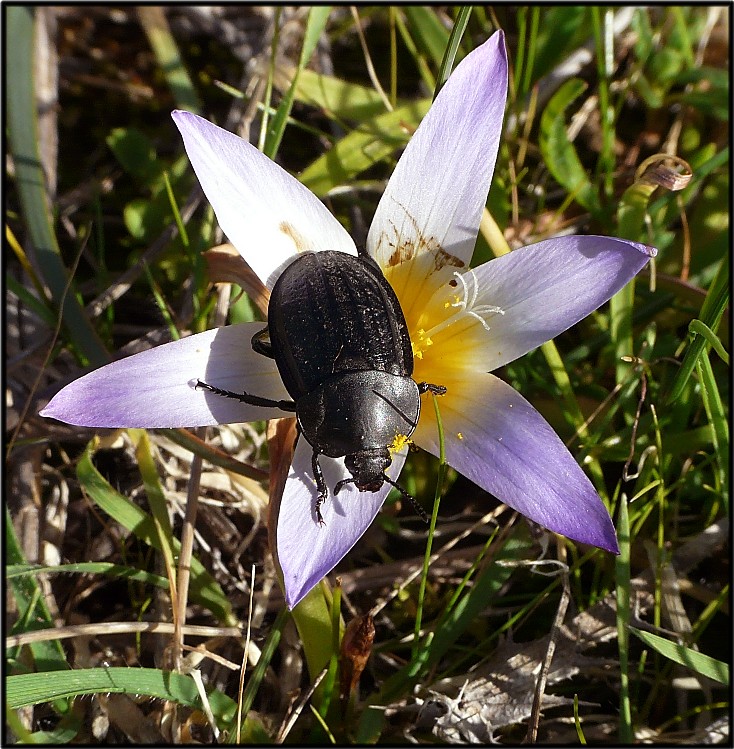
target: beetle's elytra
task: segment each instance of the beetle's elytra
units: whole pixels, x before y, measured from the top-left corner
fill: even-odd
[[[376,263],[364,253],[357,257],[334,251],[301,254],[281,273],[270,295],[267,328],[252,337],[254,351],[273,358],[292,401],[274,401],[247,394],[222,390],[199,381],[197,385],[209,391],[255,405],[272,406],[296,413],[299,430],[313,448],[312,467],[319,494],[314,509],[318,523],[323,523],[320,507],[329,495],[318,460],[320,454],[334,458],[345,457],[345,465],[353,477],[336,483],[335,494],[346,484],[353,482],[360,491],[378,491],[385,481],[398,489],[425,519],[425,514],[410,495],[384,473],[391,463],[389,447],[398,435],[410,436],[416,428],[420,412],[420,394],[427,391],[443,395],[445,387],[413,381],[413,356],[407,325],[397,297]]]

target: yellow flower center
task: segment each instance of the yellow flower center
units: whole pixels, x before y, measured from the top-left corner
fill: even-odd
[[[462,335],[471,331],[475,334],[479,325],[485,331],[489,332],[491,318],[496,315],[504,315],[504,310],[494,305],[478,304],[479,286],[476,275],[473,270],[469,269],[463,272],[453,272],[450,280],[441,286],[423,290],[427,304],[413,304],[411,314],[405,317],[411,334],[411,343],[416,365],[425,372],[427,381],[438,382],[438,375],[434,372],[429,373],[424,359],[428,349],[436,343],[447,343],[450,338],[456,346],[464,337],[468,341],[474,335]],[[431,356],[434,367],[439,359]],[[443,348],[439,344],[436,349]]]

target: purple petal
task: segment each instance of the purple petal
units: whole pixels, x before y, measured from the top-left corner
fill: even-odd
[[[182,135],[187,153],[207,198],[213,207],[222,230],[268,288],[272,288],[285,262],[299,251],[335,250],[356,254],[354,243],[346,231],[319,200],[293,177],[245,140],[189,112],[173,111],[172,116]]]
[[[333,489],[338,480],[350,477],[342,459],[332,459],[322,455],[319,459],[330,495],[321,508],[325,525],[317,525],[314,509],[317,494],[311,463],[313,448],[301,437],[298,441],[278,514],[276,535],[277,555],[283,573],[286,603],[292,609],[315,585],[337,565],[365,532],[379,511],[391,487],[387,483],[377,492],[360,492],[352,485],[347,485],[334,497]],[[405,453],[396,453],[386,473],[396,481],[405,460]]]
[[[255,353],[250,344],[252,335],[263,328],[263,323],[247,323],[212,330],[153,348],[102,367],[72,382],[60,391],[39,414],[79,426],[110,428],[169,428],[202,426],[282,417],[286,414],[281,409],[252,406],[194,388],[197,378],[217,387],[278,400],[289,399],[273,360]]]
[[[453,269],[467,265],[471,258],[480,221],[493,173],[501,135],[507,88],[507,62],[503,32],[497,32],[486,42],[467,56],[454,70],[410,141],[398,163],[379,204],[368,235],[367,248],[383,269],[389,269],[420,253],[427,257],[406,275],[425,275],[447,265]],[[405,295],[403,286],[418,284],[400,275],[397,279],[390,278],[401,301],[410,297]]]
[[[618,553],[615,531],[607,510],[591,483],[550,425],[517,391],[491,374],[475,373],[451,382],[448,394],[438,401],[444,429],[447,462],[458,471],[511,507],[546,528],[580,542]],[[429,419],[422,419],[414,435],[415,443],[435,455],[439,454],[436,424]]]
[[[461,365],[483,371],[493,370],[516,359],[566,330],[606,302],[638,273],[657,252],[654,248],[634,242],[603,236],[567,236],[550,239],[519,249],[490,261],[472,271],[478,283],[479,293],[473,306],[490,305],[501,308],[505,314],[493,314],[486,319],[489,326],[488,332],[478,325],[468,332],[457,327],[457,334],[472,336],[464,348],[472,354]],[[449,327],[443,342],[449,340],[452,331]]]

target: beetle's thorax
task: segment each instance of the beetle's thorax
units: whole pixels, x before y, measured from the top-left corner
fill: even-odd
[[[399,435],[410,436],[416,428],[420,411],[420,395],[416,384],[411,378],[377,371],[358,371],[337,374],[327,378],[311,392],[297,400],[296,409],[300,429],[307,441],[321,453],[335,458],[378,449],[386,450]]]

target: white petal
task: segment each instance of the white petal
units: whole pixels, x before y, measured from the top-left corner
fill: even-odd
[[[504,312],[484,315],[489,331],[485,330],[478,322],[465,332],[459,324],[447,329],[439,346],[444,354],[461,368],[489,371],[511,362],[571,327],[607,301],[640,271],[656,253],[655,249],[635,242],[602,236],[565,236],[550,239],[519,249],[490,261],[472,271],[478,292],[473,306],[475,310],[495,306]],[[459,346],[463,353],[453,352],[452,346]],[[441,304],[438,297],[431,303]]]
[[[446,458],[450,465],[503,502],[545,527],[573,539],[618,553],[618,547],[614,528],[608,512],[590,481],[548,422],[512,387],[490,374],[482,373],[467,374],[464,379],[458,378],[450,384],[448,394],[438,400],[444,429]],[[414,436],[416,443],[435,455],[439,455],[436,423],[429,418],[421,420]]]
[[[51,400],[40,415],[76,425],[109,428],[169,428],[203,426],[283,417],[288,414],[279,409],[253,406],[194,388],[197,379],[220,388],[278,400],[289,399],[273,360],[253,352],[250,342],[252,335],[263,328],[263,323],[248,323],[215,329],[153,348],[102,367],[70,383]]]
[[[368,250],[385,271],[404,307],[410,305],[405,290],[410,285],[411,294],[420,283],[419,275],[425,276],[447,267],[447,271],[466,266],[471,258],[482,213],[493,173],[502,130],[507,88],[507,63],[503,33],[498,31],[486,42],[467,56],[450,76],[404,151],[377,209],[367,240]],[[396,268],[404,263],[413,268],[403,273]],[[418,257],[419,262],[405,263]]]
[[[313,449],[301,435],[298,441],[278,514],[276,538],[278,560],[283,571],[287,605],[292,608],[326,575],[336,566],[365,532],[379,511],[391,488],[386,482],[378,492],[361,492],[352,484],[345,486],[335,497],[332,490],[339,480],[350,477],[342,459],[332,459],[322,455],[319,460],[330,495],[321,508],[324,525],[317,524],[314,508],[317,494],[311,463]],[[386,474],[395,481],[403,466],[408,448],[394,455]]]
[[[182,135],[187,153],[203,189],[216,214],[222,230],[267,287],[272,288],[283,267],[297,252],[333,250],[356,254],[356,249],[349,234],[312,193],[284,170],[245,140],[189,112],[175,111],[172,116]]]

